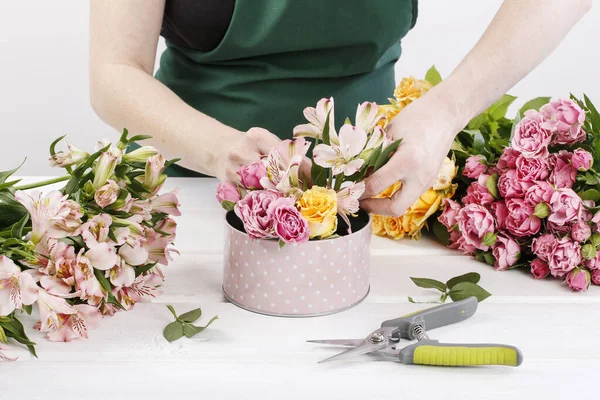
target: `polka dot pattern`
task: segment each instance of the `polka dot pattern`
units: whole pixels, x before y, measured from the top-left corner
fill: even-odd
[[[361,301],[368,294],[370,265],[369,249],[372,229],[368,226],[348,236],[328,240],[309,242],[299,246],[287,245],[280,249],[277,241],[259,240],[252,240],[246,234],[228,226],[225,250],[223,290],[230,301],[243,308],[260,313],[283,316],[309,316],[336,312],[350,307]]]

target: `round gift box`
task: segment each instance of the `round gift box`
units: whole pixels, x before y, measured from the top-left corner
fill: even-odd
[[[369,292],[371,223],[369,215],[361,210],[356,218],[352,219],[352,233],[332,239],[311,241],[298,245],[286,245],[280,248],[277,240],[252,239],[245,232],[241,221],[232,210],[226,214],[226,242],[225,246],[223,290],[224,294],[231,302],[244,309],[263,314],[278,316],[303,317],[330,314],[347,309],[361,302]],[[337,232],[342,233],[347,230],[347,225],[340,219]]]

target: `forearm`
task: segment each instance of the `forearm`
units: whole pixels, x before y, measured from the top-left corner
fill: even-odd
[[[136,134],[145,134],[153,136],[152,144],[159,148],[169,158],[182,157],[181,165],[209,175],[215,175],[215,170],[217,149],[223,138],[233,130],[214,119],[201,113],[189,106],[165,86],[140,68],[130,65],[114,63],[92,63],[91,74],[91,102],[97,114],[108,124],[119,130],[126,128]]]
[[[459,116],[457,123],[458,129],[466,124],[473,117],[487,108],[523,78],[548,56],[558,45],[570,30],[586,13],[591,6],[592,0],[505,0],[492,22],[476,45],[463,60],[451,75],[432,92],[447,101],[452,112]]]

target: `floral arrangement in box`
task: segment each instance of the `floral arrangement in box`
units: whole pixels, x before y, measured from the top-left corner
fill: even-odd
[[[40,320],[34,327],[53,341],[66,341],[88,337],[88,331],[97,327],[102,317],[112,315],[119,310],[130,310],[137,301],[160,295],[159,287],[164,278],[161,267],[168,264],[176,250],[172,246],[176,236],[176,223],[170,216],[180,216],[176,192],[160,193],[166,178],[163,170],[177,160],[166,161],[154,147],[146,146],[127,152],[131,144],[150,137],[142,136],[130,137],[125,130],[117,144],[100,141],[92,155],[68,144],[66,151],[55,152],[56,145],[64,138],[58,138],[50,147],[50,164],[67,169],[67,176],[33,184],[18,186],[19,180],[7,181],[17,170],[0,173],[0,359],[13,360],[5,354],[9,337],[26,346],[35,356],[35,349],[19,319],[25,313],[31,314],[36,305]],[[61,182],[68,181],[61,191],[40,192],[26,190]]]
[[[435,229],[439,238],[459,250],[493,266],[500,271],[518,268],[528,268],[535,279],[554,277],[563,280],[573,291],[586,291],[591,283],[600,285],[600,199],[600,114],[586,95],[582,100],[573,97],[566,99],[537,98],[525,104],[514,120],[505,118],[506,109],[516,98],[505,95],[501,101],[502,107],[487,112],[474,121],[456,138],[454,153],[459,161],[461,180],[456,202],[445,198],[443,214],[438,218],[444,229]]]

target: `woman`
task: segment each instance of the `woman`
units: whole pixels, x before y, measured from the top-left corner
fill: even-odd
[[[290,138],[293,126],[302,122],[302,109],[323,97],[335,96],[337,117],[353,116],[352,109],[362,101],[385,102],[394,90],[394,64],[401,55],[400,41],[417,21],[417,0],[91,0],[91,103],[100,117],[115,128],[154,136],[156,145],[169,155],[184,158],[175,174],[194,175],[193,171],[232,181],[239,166],[256,161],[282,138]],[[404,138],[399,150],[383,168],[368,179],[362,207],[379,214],[400,215],[429,187],[450,147],[454,137],[470,119],[485,109],[539,64],[591,7],[592,0],[506,0],[479,41],[449,77],[403,111],[390,127],[393,138]],[[403,189],[391,199],[369,199],[398,180],[404,181]],[[155,56],[159,35],[166,37],[168,46],[162,57],[158,74],[153,78]]]

